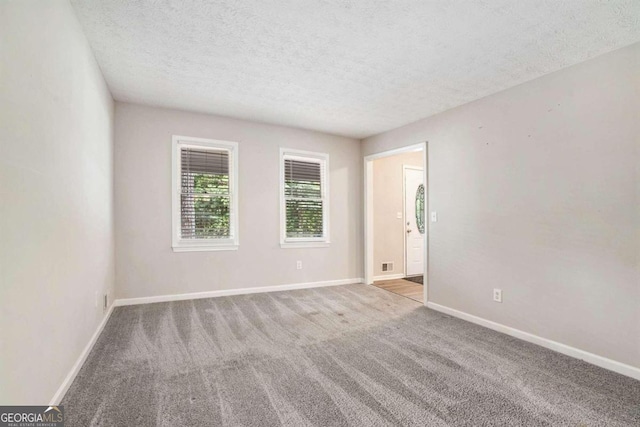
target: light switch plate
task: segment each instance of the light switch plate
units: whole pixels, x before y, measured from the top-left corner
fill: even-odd
[[[431,221],[433,222],[437,222],[437,213],[436,211],[432,211],[431,214]]]
[[[397,217],[398,219],[402,219],[403,217],[403,216],[402,212],[397,212]]]

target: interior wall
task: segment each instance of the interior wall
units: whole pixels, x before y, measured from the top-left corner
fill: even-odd
[[[403,166],[410,166],[423,167],[423,152],[419,151],[380,158],[373,161],[373,182],[374,266],[374,274],[375,280],[382,280],[386,276],[395,276],[405,273],[404,255],[404,238],[405,232],[404,205]],[[394,262],[394,271],[382,272],[382,263]],[[398,214],[403,215],[398,219]]]
[[[143,297],[323,281],[357,279],[362,277],[362,212],[361,208],[362,166],[359,140],[297,129],[214,116],[117,102],[116,107],[115,173],[117,280],[119,298]],[[171,135],[178,135],[234,141],[239,143],[239,249],[235,251],[173,253],[171,246]],[[322,248],[281,248],[279,238],[279,147],[328,153],[330,157],[330,246]],[[296,270],[297,260],[302,261],[303,269]]]
[[[113,178],[112,160],[114,104],[73,10],[67,1],[25,1],[0,2],[0,198],[0,401],[4,405],[48,404],[103,319],[102,303],[97,301],[105,293],[114,294]]]
[[[636,44],[429,118],[363,140],[363,156],[429,140],[429,209],[438,213],[438,222],[429,222],[429,297],[430,301],[640,368],[640,119],[640,44]],[[503,304],[492,302],[492,288],[503,289]]]

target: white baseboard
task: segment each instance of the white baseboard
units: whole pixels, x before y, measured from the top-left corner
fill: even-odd
[[[282,291],[320,287],[333,286],[359,283],[363,283],[364,278],[354,278],[352,279],[346,279],[326,281],[302,283],[270,286],[246,288],[220,290],[192,293],[166,295],[147,297],[134,298],[116,299],[114,303],[115,306],[122,306],[163,302],[185,300],[207,298],[236,295],[258,293]]]
[[[76,376],[86,360],[101,333],[108,321],[112,313],[116,303],[113,303],[108,310],[106,314],[91,338],[83,350],[68,374],[67,375],[51,400],[49,405],[54,406],[59,405],[62,399],[73,382]]]
[[[374,276],[374,281],[389,280],[401,279],[405,277],[406,276],[402,273],[398,274],[386,275]]]
[[[435,303],[427,302],[427,307],[432,309],[491,329],[555,351],[563,354],[572,357],[635,379],[640,380],[640,368],[629,365],[582,350],[551,340],[544,338],[513,328]]]

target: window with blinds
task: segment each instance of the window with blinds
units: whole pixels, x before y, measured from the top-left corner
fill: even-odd
[[[282,194],[283,203],[282,210],[284,214],[283,223],[283,242],[326,241],[327,231],[327,196],[326,171],[327,155],[310,152],[308,157],[300,153],[288,153],[284,151],[282,158]]]
[[[181,200],[180,213],[181,217],[180,238],[185,239],[223,239],[231,237],[230,220],[229,156],[226,150],[192,148],[185,148],[180,149],[181,159]]]
[[[222,141],[192,140],[183,138],[175,142],[176,161],[174,181],[178,181],[174,201],[174,240],[174,247],[191,247],[205,251],[207,247],[218,248],[227,244],[237,245],[235,226],[235,219],[237,195],[235,194],[234,171],[235,144]]]

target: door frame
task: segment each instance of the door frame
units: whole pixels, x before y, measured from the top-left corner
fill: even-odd
[[[373,212],[373,160],[411,152],[423,152],[423,180],[427,196],[425,199],[425,213],[424,266],[424,306],[428,301],[428,279],[429,273],[428,258],[429,234],[430,224],[427,220],[429,216],[429,201],[430,193],[428,190],[429,185],[428,174],[428,141],[420,143],[365,156],[363,160],[364,164],[363,170],[364,176],[364,207],[363,211],[364,237],[363,241],[364,267],[364,284],[373,284],[374,279],[373,250],[374,235]]]
[[[420,167],[408,165],[403,165],[403,225],[404,231],[403,235],[404,247],[404,276],[408,278],[407,253],[407,241],[408,235],[406,231],[406,221],[407,215],[406,208],[407,204],[406,195],[406,170],[415,170],[423,172],[423,185],[424,183],[424,167]],[[425,196],[425,214],[426,212],[426,200],[428,196]],[[423,262],[423,275],[424,277],[425,265]],[[426,238],[426,223],[425,221],[425,240]],[[425,195],[426,193],[426,185],[425,187]]]

